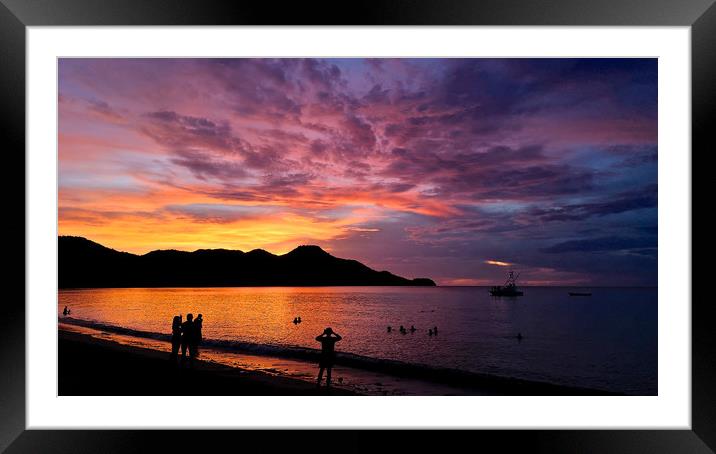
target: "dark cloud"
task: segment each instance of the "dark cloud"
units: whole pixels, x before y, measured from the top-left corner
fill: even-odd
[[[458,194],[467,194],[474,198],[521,199],[588,192],[594,188],[595,171],[588,169],[582,169],[563,164],[552,164],[552,160],[544,155],[542,146],[530,145],[515,149],[505,146],[492,147],[484,151],[466,152],[457,152],[446,154],[433,151],[416,151],[403,148],[393,148],[390,163],[383,171],[384,176],[401,177],[408,175],[420,175],[420,183],[432,183],[439,188],[439,194],[446,196]],[[423,148],[430,148],[430,143],[422,143]]]
[[[348,115],[344,118],[343,125],[343,130],[348,134],[351,147],[357,147],[357,149],[350,150],[354,153],[361,154],[369,154],[373,149],[376,144],[376,138],[372,126],[365,119],[352,115]]]
[[[386,104],[390,102],[389,95],[390,89],[383,89],[380,84],[375,84],[367,94],[363,98],[363,102],[370,104]]]
[[[551,253],[580,252],[606,252],[650,248],[656,248],[657,242],[656,237],[600,237],[595,238],[565,241],[543,249],[542,252]]]
[[[248,174],[245,167],[242,163],[228,161],[225,159],[217,159],[206,153],[194,150],[175,150],[176,157],[170,159],[170,161],[175,164],[188,169],[198,178],[205,180],[208,178],[217,178],[223,180],[229,180],[234,181],[246,177]]]
[[[570,204],[562,206],[544,207],[539,207],[531,209],[529,215],[538,218],[542,221],[560,221],[585,220],[593,216],[603,216],[621,213],[648,208],[653,208],[657,206],[657,185],[649,185],[632,191],[624,192],[612,196],[606,197],[599,201],[577,204]]]
[[[206,118],[182,115],[172,111],[149,112],[145,116],[150,120],[142,127],[142,131],[164,147],[181,149],[188,147],[196,147],[215,151],[232,152],[243,147],[240,139],[232,135],[231,128],[227,122],[217,123]]]
[[[100,100],[94,99],[92,100],[88,100],[89,110],[112,121],[123,120],[123,115],[119,113],[116,109],[112,108],[107,102]]]
[[[336,65],[314,59],[303,59],[302,62],[303,72],[309,85],[322,90],[332,90],[337,86],[342,85],[341,72],[340,68]],[[303,79],[301,83],[307,83]]]
[[[279,200],[284,201],[299,197],[306,191],[306,187],[316,176],[310,173],[290,172],[278,174],[267,174],[262,177],[259,183],[243,185],[238,185],[229,183],[225,184],[223,188],[207,192],[207,194],[215,198],[224,200],[245,201],[252,201],[266,203]]]
[[[657,145],[640,145],[636,146],[632,145],[616,145],[611,147],[607,147],[605,151],[623,159],[615,167],[638,167],[645,164],[656,164],[658,157]]]

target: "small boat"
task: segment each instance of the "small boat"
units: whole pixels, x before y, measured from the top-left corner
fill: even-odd
[[[569,296],[592,296],[592,293],[590,292],[568,292],[569,294]]]
[[[516,280],[519,275],[515,276],[514,271],[509,271],[507,280],[504,286],[493,286],[489,291],[492,296],[498,296],[511,297],[522,296],[525,294],[517,288],[516,284]]]

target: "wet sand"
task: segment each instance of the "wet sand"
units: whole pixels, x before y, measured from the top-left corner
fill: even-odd
[[[58,395],[351,395],[349,390],[334,388],[319,388],[308,382],[230,367],[206,361],[196,360],[192,369],[175,367],[170,362],[165,352],[124,345],[77,333],[58,330]]]

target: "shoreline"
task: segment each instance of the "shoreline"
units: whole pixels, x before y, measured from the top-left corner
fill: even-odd
[[[122,344],[116,342],[95,338],[89,335],[58,329],[58,395],[155,395],[194,396],[223,395],[353,395],[351,391],[335,387],[328,389],[305,381],[237,368],[197,359],[191,369],[174,366],[170,363],[166,352]]]
[[[613,395],[614,393],[511,378],[459,372],[432,376],[419,370],[361,370],[337,364],[334,370],[333,386],[329,389],[315,387],[316,366],[313,362],[271,358],[267,356],[250,354],[251,358],[279,361],[278,367],[266,367],[264,371],[240,366],[241,362],[230,365],[217,362],[213,359],[196,359],[194,369],[181,369],[170,364],[167,352],[156,348],[128,344],[75,331],[72,324],[64,330],[61,325],[58,330],[58,395],[362,395],[383,395],[404,394],[427,395]],[[284,375],[279,370],[287,362],[298,364],[305,370],[298,377]],[[101,336],[109,333],[97,331]],[[401,387],[410,391],[400,392]]]

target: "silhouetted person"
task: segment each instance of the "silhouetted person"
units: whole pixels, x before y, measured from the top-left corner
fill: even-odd
[[[387,331],[389,334],[392,330],[392,327],[390,326],[387,327]]]
[[[407,331],[406,330],[402,324],[399,329],[400,333],[402,334],[406,334]]]
[[[302,317],[298,316],[297,321],[299,324],[302,322],[301,318]]]
[[[198,356],[199,352],[199,345],[202,339],[202,332],[203,318],[202,314],[198,314],[197,318],[194,320],[193,351],[193,355],[194,357]]]
[[[428,332],[429,336],[433,336],[433,330],[431,329],[430,328]]]
[[[69,314],[69,311],[67,306],[65,306],[63,311],[63,315],[66,316]]]
[[[316,339],[322,346],[319,364],[319,373],[317,379],[317,386],[320,386],[324,370],[327,372],[326,381],[326,386],[330,387],[332,369],[335,359],[335,343],[341,340],[343,338],[335,332],[328,326],[321,335],[317,336]]]
[[[523,338],[523,337],[521,333],[520,331],[516,337],[519,343]]]
[[[181,315],[173,316],[172,327],[172,336],[171,338],[172,350],[170,355],[170,359],[173,364],[176,364],[179,350],[181,344],[182,332],[182,319]]]
[[[299,323],[298,322],[298,321],[297,317],[294,317],[293,322],[295,324]]]
[[[434,334],[437,335],[438,333],[438,329],[436,325],[433,329]]]
[[[414,333],[416,331],[416,327],[415,329],[414,325],[411,325],[410,331],[412,332],[410,333]]]
[[[191,367],[193,365],[194,349],[194,335],[195,333],[193,320],[193,316],[190,312],[186,317],[186,321],[181,324],[182,337],[181,338],[181,349],[182,353],[181,360],[182,364],[184,363],[186,356],[186,352],[189,348],[190,364]]]

